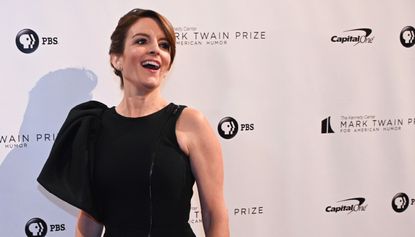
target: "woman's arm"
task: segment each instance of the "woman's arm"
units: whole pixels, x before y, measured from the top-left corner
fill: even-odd
[[[76,232],[75,236],[78,237],[100,237],[102,233],[103,227],[103,225],[98,222],[92,217],[85,212],[81,210],[78,218]]]
[[[182,150],[189,155],[193,173],[195,176],[199,194],[202,211],[203,226],[205,231],[206,237],[229,237],[229,232],[228,217],[224,199],[223,180],[224,179],[222,154],[219,142],[216,136],[205,117],[199,112],[190,108],[186,108],[178,120],[176,128],[176,132],[179,144]]]

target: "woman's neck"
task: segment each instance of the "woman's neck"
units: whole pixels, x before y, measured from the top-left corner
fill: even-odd
[[[160,93],[155,92],[148,94],[143,95],[127,93],[124,92],[124,97],[116,108],[116,111],[120,114],[127,117],[140,117],[148,115],[158,111],[163,108],[167,105],[167,101],[161,97]]]

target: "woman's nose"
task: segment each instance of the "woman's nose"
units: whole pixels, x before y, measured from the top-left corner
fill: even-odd
[[[149,48],[148,53],[152,55],[158,55],[160,51],[160,50],[159,46],[157,42],[152,42],[154,43],[149,44]]]

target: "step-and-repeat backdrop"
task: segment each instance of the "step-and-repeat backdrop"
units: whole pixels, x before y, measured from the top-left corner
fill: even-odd
[[[91,99],[98,100],[112,106],[118,103],[122,94],[117,77],[112,73],[108,58],[109,38],[120,16],[135,7],[157,10],[167,17],[175,26],[177,41],[177,59],[163,88],[165,97],[170,101],[195,107],[204,113],[217,133],[223,148],[225,171],[225,192],[232,236],[241,237],[264,236],[350,236],[405,237],[414,236],[415,204],[415,32],[415,2],[407,0],[392,1],[264,0],[192,1],[188,0],[98,1],[16,1],[7,0],[2,2],[0,18],[2,33],[0,46],[2,55],[0,97],[1,108],[0,135],[0,236],[19,237],[24,236],[73,237],[78,210],[59,200],[39,186],[35,180],[45,161],[57,132],[71,106]],[[189,221],[198,236],[204,236],[199,202],[195,195]]]

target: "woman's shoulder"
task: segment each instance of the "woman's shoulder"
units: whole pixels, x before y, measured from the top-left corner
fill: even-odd
[[[91,100],[91,101],[84,102],[75,106],[71,108],[60,130],[63,131],[68,129],[72,130],[76,128],[79,129],[82,127],[84,131],[92,129],[92,127],[99,126],[103,113],[109,109],[106,105],[100,102]],[[87,126],[78,126],[81,124],[90,124]],[[83,128],[88,128],[86,130]],[[88,126],[93,125],[95,126]]]
[[[77,105],[72,108],[71,111],[77,111],[100,110],[100,109],[103,110],[108,109],[108,106],[101,102],[93,100],[89,100],[91,101],[84,102]]]
[[[75,106],[70,110],[68,115],[68,119],[75,119],[80,117],[97,116],[101,116],[103,112],[109,109],[106,105],[101,102],[92,100],[90,101],[84,102],[79,104]]]
[[[185,107],[178,121],[180,127],[180,125],[187,127],[197,127],[202,125],[206,123],[207,121],[207,119],[204,114],[200,111],[192,107]]]
[[[176,128],[176,132],[177,140],[181,149],[185,154],[189,155],[193,143],[200,139],[204,137],[204,135],[210,128],[208,121],[204,114],[200,111],[194,108],[190,107],[186,107],[182,112],[180,116],[177,121]]]
[[[177,122],[176,128],[176,132],[184,134],[191,139],[196,138],[204,137],[206,133],[210,133],[212,130],[212,128],[207,117],[200,111],[197,109],[190,107],[186,107],[183,111]]]

